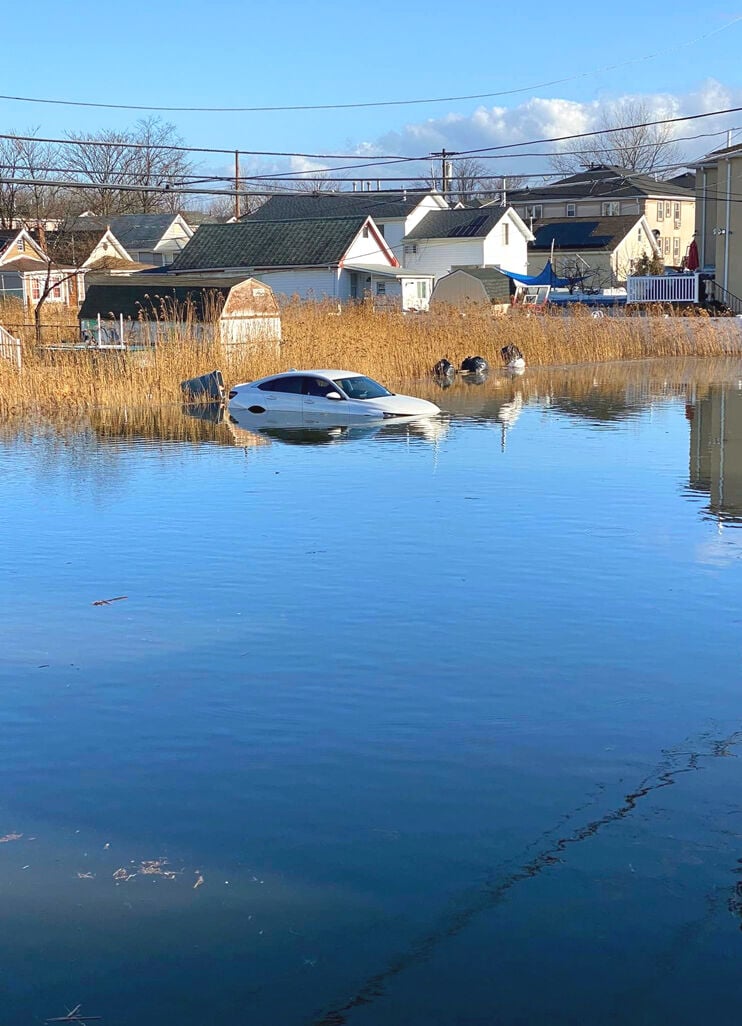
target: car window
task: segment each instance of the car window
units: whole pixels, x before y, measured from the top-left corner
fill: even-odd
[[[299,376],[287,376],[268,380],[257,386],[259,390],[271,392],[291,393],[300,394],[302,390],[302,383],[303,379]]]
[[[392,394],[383,386],[374,380],[364,376],[359,375],[338,379],[335,382],[350,399],[370,399],[388,396]]]
[[[334,382],[328,380],[323,378],[311,377],[306,377],[303,379],[304,385],[304,394],[311,396],[325,397],[329,391],[337,391],[337,387]]]

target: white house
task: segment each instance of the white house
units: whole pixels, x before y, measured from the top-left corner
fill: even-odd
[[[330,300],[339,303],[370,298],[385,305],[393,303],[407,309],[427,309],[433,278],[426,272],[402,268],[372,218],[361,214],[345,217],[328,217],[299,220],[270,220],[250,218],[236,223],[202,225],[169,271],[175,276],[206,274],[213,280],[215,274],[231,277],[237,273],[256,277],[270,286],[276,294],[306,300]]]
[[[457,266],[494,267],[525,274],[528,262],[527,245],[535,237],[513,208],[496,207],[489,208],[437,210],[427,213],[403,239],[403,264],[410,271],[425,272],[432,275],[436,281]]]
[[[87,213],[65,222],[60,229],[66,233],[88,232],[109,230],[123,248],[128,259],[133,262],[156,266],[166,266],[172,263],[194,234],[194,230],[180,214],[167,213],[161,214],[131,214],[100,216]]]
[[[295,220],[324,219],[334,217],[370,216],[400,265],[404,265],[403,254],[403,240],[429,212],[447,209],[449,205],[443,196],[435,190],[411,190],[390,191],[324,192],[272,196],[258,209],[240,220]]]

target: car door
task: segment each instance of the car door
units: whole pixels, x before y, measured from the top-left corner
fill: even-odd
[[[302,396],[303,375],[285,375],[265,381],[256,387],[260,397],[257,404],[264,404],[267,417],[273,423],[284,421],[288,423],[301,424],[302,418],[303,394]]]
[[[338,387],[331,381],[322,377],[306,375],[303,378],[303,391],[304,395],[303,408],[305,424],[327,424],[328,420],[340,421],[347,412],[348,402],[342,399],[327,399],[328,393],[340,394]]]

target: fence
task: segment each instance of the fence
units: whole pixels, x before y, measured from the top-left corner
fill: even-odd
[[[0,357],[10,361],[20,371],[22,368],[22,352],[20,339],[16,338],[12,335],[4,328],[0,325]]]
[[[699,275],[694,273],[663,276],[628,276],[627,281],[627,303],[699,303]]]

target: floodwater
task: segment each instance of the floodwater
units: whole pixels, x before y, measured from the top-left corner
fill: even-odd
[[[6,424],[0,432],[2,658],[0,668],[0,1020],[4,1026],[40,1023],[78,1005],[110,1026],[231,1022],[263,1026],[400,1026],[738,1023],[742,982],[742,361],[727,360],[559,369],[437,391],[430,383],[417,388],[445,409],[439,421],[367,431],[257,433],[168,410],[99,411],[78,423]]]

